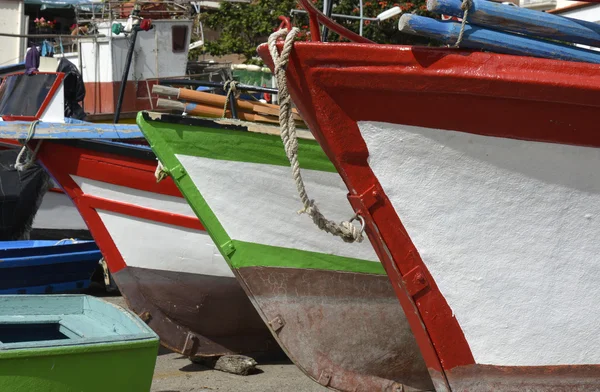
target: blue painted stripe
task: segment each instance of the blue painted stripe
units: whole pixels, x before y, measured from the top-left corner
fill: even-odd
[[[600,25],[594,23],[546,13],[529,9],[511,6],[487,0],[472,0],[472,4],[469,10],[467,21],[473,25],[484,26],[495,30],[510,31],[527,35],[594,46],[600,46]],[[427,9],[435,13],[463,17],[463,12],[461,8],[462,0],[427,0]]]
[[[460,44],[461,48],[482,49],[499,53],[539,57],[571,61],[600,63],[600,52],[580,48],[536,39],[510,33],[500,32],[466,24],[463,40]],[[432,38],[447,44],[456,44],[460,29],[460,23],[438,21],[430,18],[409,14],[403,14],[399,22],[399,30],[405,33]]]
[[[33,139],[121,139],[144,138],[137,125],[121,124],[74,123],[61,123],[39,122],[36,127]],[[30,122],[20,121],[0,121],[0,138],[5,139],[25,139],[29,133]]]
[[[81,280],[69,282],[55,283],[46,285],[29,287],[21,287],[12,289],[8,289],[0,290],[0,295],[17,294],[39,294],[60,293],[77,290],[85,289],[89,287],[91,282],[88,278],[87,280]]]

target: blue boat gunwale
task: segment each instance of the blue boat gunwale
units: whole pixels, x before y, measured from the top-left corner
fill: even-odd
[[[72,262],[98,262],[102,257],[101,253],[95,242],[90,240],[69,242],[61,242],[66,240],[59,241],[0,241],[0,269],[9,268],[22,268],[40,265],[54,264]]]
[[[23,349],[32,349],[73,346],[86,346],[138,341],[143,340],[157,340],[158,336],[141,320],[129,310],[119,306],[88,295],[83,295],[61,294],[63,295],[8,295],[0,297],[0,325],[17,325],[48,323],[55,324],[69,332],[68,339],[18,342],[14,343],[0,343],[0,351]]]

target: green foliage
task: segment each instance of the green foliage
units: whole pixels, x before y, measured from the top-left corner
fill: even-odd
[[[256,59],[256,47],[260,44],[266,42],[267,38],[279,25],[278,16],[283,15],[289,15],[291,10],[296,7],[297,0],[259,0],[252,3],[221,2],[219,11],[203,15],[203,21],[209,28],[220,31],[219,40],[205,43],[205,51],[214,56],[220,56],[233,53],[242,55],[246,57],[246,63],[252,63],[261,64],[260,60]]]
[[[382,22],[363,21],[363,36],[375,42],[385,44],[403,44],[407,45],[416,44],[426,45],[431,42],[426,38],[405,34],[398,31],[398,23],[399,15]],[[363,0],[363,17],[369,17],[374,18],[380,13],[395,6],[399,6],[403,13],[410,13],[423,16],[434,17],[438,17],[426,10],[426,0],[400,1],[367,1]],[[332,13],[338,14],[360,16],[359,4],[358,0],[340,0],[333,5]],[[335,21],[348,29],[358,33],[360,22],[357,20],[334,18]],[[331,34],[328,41],[348,41],[335,34]],[[319,9],[323,9],[322,0],[313,1]]]
[[[206,43],[204,49],[208,53],[214,56],[220,56],[228,54],[242,54],[246,59],[246,63],[263,64],[256,56],[256,47],[260,44],[266,42],[268,37],[281,24],[277,17],[281,15],[289,17],[292,9],[301,9],[296,0],[256,0],[251,3],[222,2],[219,11],[203,14],[202,19],[205,26],[221,32],[218,40]],[[380,23],[365,21],[363,27],[363,36],[378,43],[401,44],[430,44],[429,39],[403,34],[397,30],[398,16]],[[403,1],[363,1],[363,17],[375,17],[380,13],[394,6],[400,6],[403,12],[433,17],[426,9],[425,0]],[[359,16],[359,0],[338,0],[333,7],[333,13]],[[303,29],[298,39],[305,40],[310,36],[308,29],[308,16],[295,14],[291,19],[293,25]],[[357,33],[359,32],[359,21],[339,18],[335,18],[336,22]],[[348,41],[330,32],[328,41]],[[322,0],[311,0],[319,10],[323,8]]]

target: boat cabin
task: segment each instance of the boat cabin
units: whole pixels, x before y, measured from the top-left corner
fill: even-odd
[[[60,58],[68,59],[81,73],[86,92],[82,105],[89,121],[111,121],[118,105],[121,83],[126,68],[129,68],[121,109],[121,119],[133,118],[138,111],[155,109],[156,99],[152,100],[151,89],[159,78],[183,77],[186,73],[187,59],[193,23],[191,16],[193,9],[188,2],[150,1],[127,2],[117,1],[91,2],[71,1],[75,17],[71,35],[65,35],[63,31],[45,30],[43,35],[39,27],[33,28],[31,20],[35,15],[24,15],[23,2],[0,1],[0,11],[5,8],[5,3],[18,3],[10,9],[11,17],[21,21],[18,27],[4,28],[8,24],[2,10],[0,20],[0,32],[7,32],[18,36],[0,40],[0,53],[8,53],[0,59],[0,69],[22,63],[31,47],[36,47],[41,53],[39,70],[43,72],[56,72]],[[29,25],[29,31],[25,30],[24,25]],[[133,44],[132,53],[128,50]],[[41,22],[34,22],[37,27]]]

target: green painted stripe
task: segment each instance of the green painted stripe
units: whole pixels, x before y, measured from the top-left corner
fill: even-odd
[[[175,154],[179,154],[223,160],[245,162],[269,164],[281,166],[290,166],[283,147],[283,142],[279,136],[259,133],[221,128],[215,122],[215,128],[177,124],[160,121],[143,122],[145,130],[151,128],[160,133],[164,141]],[[299,139],[299,160],[301,168],[331,172],[336,172],[335,168],[316,141],[303,139]],[[155,142],[153,138],[149,138],[151,145]]]
[[[245,267],[279,267],[341,271],[385,275],[386,273],[381,263],[327,254],[287,248],[272,246],[241,241],[233,240],[232,242],[235,249],[230,258],[232,267],[237,269]]]

